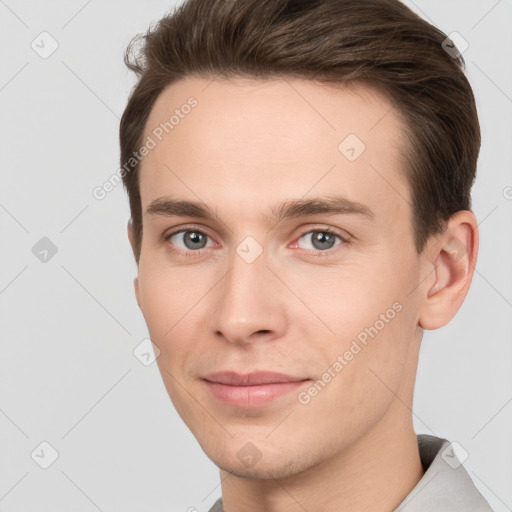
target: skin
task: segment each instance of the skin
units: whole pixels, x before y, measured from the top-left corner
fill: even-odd
[[[164,196],[207,203],[221,220],[144,214],[142,246],[134,291],[153,342],[159,349],[158,366],[172,402],[208,457],[220,468],[224,511],[389,511],[397,507],[423,476],[411,411],[416,370],[423,329],[437,329],[450,321],[459,309],[470,286],[478,250],[477,220],[469,210],[454,214],[443,234],[430,239],[421,256],[414,249],[410,191],[401,170],[402,120],[384,95],[369,87],[335,88],[300,79],[256,81],[189,77],[168,86],[157,99],[146,125],[144,138],[193,95],[199,103],[141,162],[140,188],[143,213],[154,199]],[[229,369],[244,373],[259,370],[271,370],[311,379],[303,387],[259,408],[234,408],[213,398],[202,379],[207,373]],[[373,221],[356,214],[314,215],[271,222],[271,208],[287,200],[330,196],[333,192],[369,207],[376,216]],[[308,390],[349,348],[360,332],[373,325],[396,301],[403,307],[308,404],[299,403],[298,392]],[[337,148],[349,133],[356,134],[367,147],[352,163]],[[183,240],[183,232],[165,241],[164,236],[182,228],[208,234],[206,246],[199,252]],[[350,241],[337,240],[332,248],[313,246],[312,233],[331,228]],[[247,236],[252,236],[264,251],[249,264],[235,250]],[[249,442],[260,460],[247,467],[236,454]],[[133,248],[133,234],[130,222],[127,231]]]

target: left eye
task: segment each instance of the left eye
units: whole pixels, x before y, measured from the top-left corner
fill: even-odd
[[[331,231],[327,230],[314,230],[303,234],[298,240],[309,239],[312,246],[314,250],[318,250],[324,252],[329,249],[333,248],[335,245],[339,245],[345,241],[341,236]],[[335,244],[335,240],[336,238],[340,240],[341,243]],[[309,247],[299,247],[301,248],[310,249]]]

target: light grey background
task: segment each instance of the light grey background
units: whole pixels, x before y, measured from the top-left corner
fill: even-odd
[[[0,270],[1,337],[0,376],[0,511],[168,511],[207,510],[220,494],[218,472],[176,413],[162,383],[156,364],[146,367],[131,352],[148,334],[132,290],[136,268],[125,232],[129,211],[124,189],[119,185],[100,202],[91,193],[119,169],[118,123],[135,78],[124,67],[122,54],[131,36],[143,31],[173,6],[173,1],[39,1],[0,0],[0,136],[2,264]],[[510,0],[449,1],[418,0],[405,3],[448,34],[457,30],[470,45],[463,54],[478,103],[483,139],[474,194],[474,211],[480,223],[481,246],[473,285],[461,310],[449,325],[437,331],[426,331],[421,351],[414,408],[415,431],[433,434],[458,442],[470,454],[464,464],[490,505],[498,512],[512,511],[512,269],[512,73],[510,68],[512,5]],[[45,236],[57,247],[57,253],[42,263],[31,249]],[[41,52],[51,50],[51,40],[39,34],[45,30],[58,42],[58,49],[45,60],[30,47],[33,40]],[[49,443],[60,455],[47,470],[38,466],[52,454],[42,441]]]

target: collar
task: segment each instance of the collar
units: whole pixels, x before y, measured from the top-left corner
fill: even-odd
[[[420,457],[425,473],[416,486],[395,510],[394,512],[430,512],[434,510],[438,512],[448,512],[464,510],[466,512],[493,512],[491,508],[476,487],[454,451],[453,443],[439,437],[423,434],[417,436]]]

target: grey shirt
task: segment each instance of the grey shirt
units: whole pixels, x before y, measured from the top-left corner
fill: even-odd
[[[425,473],[416,486],[393,512],[493,512],[489,505],[477,489],[470,477],[455,454],[450,442],[446,439],[424,434],[417,435],[420,457]],[[222,498],[219,498],[208,512],[224,512],[222,504]]]

